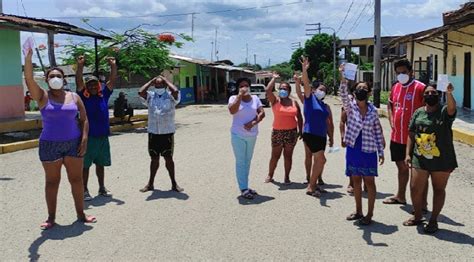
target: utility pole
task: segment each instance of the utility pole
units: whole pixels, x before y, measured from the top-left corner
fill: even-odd
[[[194,25],[195,13],[192,13],[191,16],[191,23],[192,21],[191,28],[191,39],[192,37],[194,41]]]
[[[374,83],[373,87],[374,93],[374,105],[378,108],[380,108],[380,103],[381,81],[381,53],[382,49],[381,36],[381,0],[375,0],[374,25]]]
[[[271,61],[270,57],[268,60],[268,67],[270,67]]]
[[[300,48],[301,48],[301,42],[294,42],[292,43],[291,44],[291,49],[294,50]]]
[[[3,5],[2,0],[0,0],[0,13],[3,13]]]
[[[310,26],[310,28],[308,28],[304,31],[306,31],[306,35],[312,35],[310,36],[314,35],[313,31],[318,31],[318,34],[322,33],[321,32],[321,23],[316,23],[312,24],[306,24],[306,26]]]
[[[254,54],[254,67],[256,67],[256,54]]]
[[[214,42],[211,41],[211,62],[213,62],[214,48]]]
[[[248,54],[248,43],[246,43],[246,61],[245,59],[247,65],[248,63],[249,65]]]
[[[218,56],[217,41],[217,29],[218,29],[216,26],[215,31],[215,39],[214,43],[215,47],[215,53],[216,61],[218,61]]]

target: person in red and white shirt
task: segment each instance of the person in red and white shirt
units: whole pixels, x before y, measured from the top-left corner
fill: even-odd
[[[391,127],[391,137],[390,148],[392,161],[396,163],[398,171],[398,190],[395,196],[388,198],[383,201],[384,204],[406,204],[406,189],[409,178],[409,168],[404,162],[404,156],[406,152],[407,137],[409,133],[408,128],[411,117],[416,110],[424,105],[423,94],[425,84],[419,81],[414,79],[412,67],[410,61],[404,59],[395,62],[394,68],[397,75],[397,81],[392,87],[387,107],[389,120]]]

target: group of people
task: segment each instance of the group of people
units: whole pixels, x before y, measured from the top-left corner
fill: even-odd
[[[66,83],[64,72],[58,68],[51,68],[45,74],[48,90],[42,89],[33,79],[32,49],[25,56],[25,81],[32,98],[38,103],[43,120],[43,130],[40,137],[39,154],[45,173],[46,182],[45,189],[49,217],[40,227],[47,230],[55,225],[57,196],[61,173],[61,166],[65,166],[71,187],[78,219],[86,223],[97,222],[96,217],[84,214],[84,202],[93,199],[88,189],[89,169],[94,163],[99,185],[98,196],[110,198],[111,194],[105,186],[105,167],[111,165],[108,101],[113,91],[117,75],[117,66],[114,58],[107,58],[110,69],[109,81],[105,82],[92,75],[83,79],[84,56],[77,57],[76,93],[64,90]],[[408,61],[403,60],[395,64],[399,82],[392,88],[389,107],[392,132],[390,145],[392,160],[396,162],[399,172],[399,191],[394,197],[384,200],[385,204],[406,204],[405,190],[411,168],[411,193],[414,210],[414,216],[403,223],[408,226],[422,223],[422,212],[427,206],[426,201],[427,179],[431,176],[434,192],[433,213],[425,231],[434,232],[437,228],[437,218],[444,204],[446,184],[450,174],[457,166],[452,139],[451,125],[456,114],[456,105],[452,94],[453,86],[448,86],[447,105],[441,107],[436,85],[425,86],[413,78],[413,71]],[[307,195],[321,197],[326,191],[320,186],[324,183],[321,178],[326,160],[324,153],[328,143],[332,147],[334,143],[334,126],[331,108],[324,101],[328,89],[318,81],[311,82],[307,72],[310,65],[309,59],[302,57],[302,77],[295,76],[297,97],[303,105],[303,113],[298,102],[291,98],[292,87],[289,83],[281,82],[276,95],[273,91],[278,76],[275,72],[265,90],[274,116],[271,140],[272,151],[266,183],[273,182],[275,170],[282,153],[284,157],[284,182],[289,185],[293,152],[298,139],[303,139],[305,147],[305,166],[307,174]],[[350,90],[347,80],[342,77],[344,68],[343,64],[340,68],[341,77],[340,94],[343,104],[343,145],[346,149],[346,174],[350,179],[349,193],[353,191],[357,210],[348,216],[346,220],[359,220],[363,226],[372,223],[376,191],[375,178],[378,174],[378,164],[384,162],[385,139],[376,109],[369,101],[371,86],[366,82],[356,82]],[[160,75],[150,80],[140,88],[138,93],[148,107],[148,151],[150,158],[150,169],[149,180],[140,192],[154,191],[154,180],[160,165],[160,157],[164,158],[171,182],[171,189],[178,192],[184,191],[176,182],[174,159],[175,108],[180,101],[180,91],[171,81]],[[258,125],[266,116],[259,98],[250,94],[251,81],[245,78],[237,79],[238,94],[229,98],[228,109],[233,118],[230,135],[234,154],[237,182],[243,198],[253,199],[258,193],[249,187],[249,177],[251,162],[258,133]],[[368,194],[368,212],[363,216],[362,205],[362,181],[366,187]]]
[[[410,62],[404,59],[396,62],[394,67],[397,74],[397,81],[391,89],[388,107],[391,130],[390,149],[392,161],[396,163],[398,171],[398,194],[384,200],[383,204],[397,204],[406,205],[406,188],[409,180],[414,215],[404,222],[405,227],[423,224],[423,213],[427,213],[427,202],[428,178],[431,177],[433,188],[433,207],[430,219],[424,230],[428,233],[435,233],[438,228],[437,219],[444,204],[445,190],[450,173],[457,167],[451,127],[456,115],[456,103],[452,94],[454,88],[450,83],[446,91],[447,105],[441,105],[440,96],[435,84],[425,85],[414,78],[413,70]],[[316,80],[311,83],[307,73],[310,63],[307,57],[302,57],[300,61],[302,65],[302,77],[295,75],[296,94],[303,106],[303,113],[297,101],[290,97],[292,86],[286,82],[280,82],[277,96],[274,92],[275,81],[280,76],[275,73],[265,89],[274,117],[271,138],[272,151],[265,183],[274,182],[274,174],[282,153],[284,157],[284,184],[290,184],[293,151],[299,137],[304,141],[307,182],[306,195],[321,197],[326,191],[320,186],[325,184],[321,178],[326,161],[325,150],[328,143],[331,148],[334,143],[334,123],[330,106],[324,102],[327,90],[326,86]],[[353,83],[349,88],[349,81],[344,78],[344,64],[339,67],[340,75],[340,96],[343,104],[340,125],[342,146],[346,148],[346,162],[345,173],[349,180],[348,192],[354,195],[356,210],[345,218],[350,221],[357,219],[362,226],[372,224],[376,195],[376,186],[375,179],[378,175],[378,165],[382,165],[385,160],[384,151],[386,144],[377,109],[369,100],[372,89],[369,83],[362,81]],[[252,199],[257,195],[256,191],[250,188],[248,180],[253,153],[258,133],[258,124],[266,116],[258,96],[250,95],[249,88],[252,82],[246,78],[237,79],[238,94],[229,98],[228,109],[233,118],[231,130],[231,142],[236,162],[235,166],[238,185],[243,198]],[[362,183],[368,195],[368,209],[364,216],[362,208]]]

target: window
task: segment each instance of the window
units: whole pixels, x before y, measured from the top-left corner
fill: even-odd
[[[206,87],[208,87],[209,89],[210,85],[210,77],[208,76],[206,76]]]
[[[190,79],[191,78],[187,77],[185,79],[185,87],[190,87]]]
[[[366,56],[366,48],[368,47],[364,46],[360,46],[362,47],[359,47],[359,53],[360,51],[359,55],[362,56]]]
[[[457,67],[456,62],[456,55],[453,55],[452,62],[452,70],[451,74],[452,76],[456,76],[456,65]]]
[[[374,46],[372,45],[370,45],[368,49],[368,57],[373,57],[374,55]]]

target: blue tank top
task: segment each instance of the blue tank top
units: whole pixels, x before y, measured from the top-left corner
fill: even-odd
[[[304,114],[305,120],[303,132],[318,136],[325,137],[327,136],[327,119],[329,115],[326,104],[322,101],[318,100],[314,94],[312,94],[307,99],[305,96],[304,107]]]

